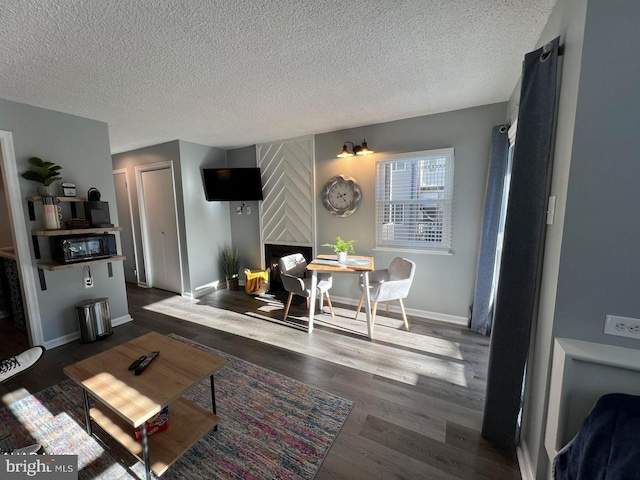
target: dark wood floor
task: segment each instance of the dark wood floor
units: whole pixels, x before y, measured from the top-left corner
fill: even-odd
[[[8,358],[16,355],[23,351],[30,346],[27,333],[19,330],[13,325],[12,318],[9,316],[2,316],[2,312],[0,312],[0,359]]]
[[[352,400],[354,407],[317,475],[316,480],[335,479],[520,479],[515,452],[492,445],[479,436],[489,340],[458,326],[410,317],[411,332],[404,332],[399,314],[386,316],[382,307],[376,322],[375,341],[367,340],[363,314],[359,320],[353,320],[354,307],[335,305],[336,319],[325,313],[318,315],[315,330],[310,336],[305,332],[304,305],[293,306],[291,322],[281,322],[283,312],[281,296],[256,298],[242,292],[218,291],[192,301],[164,291],[130,286],[128,290],[130,312],[133,322],[114,328],[114,334],[105,340],[89,344],[72,343],[47,351],[44,360],[31,370],[1,385],[0,392],[5,403],[28,393],[33,393],[63,380],[62,367],[153,330],[164,334],[175,333]]]

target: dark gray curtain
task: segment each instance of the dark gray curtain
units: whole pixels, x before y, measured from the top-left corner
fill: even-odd
[[[495,260],[505,177],[508,161],[508,153],[509,143],[507,125],[492,127],[492,145],[489,172],[486,190],[482,232],[474,292],[469,323],[471,329],[484,335],[491,335],[493,309],[491,303],[491,295],[495,266]]]
[[[502,262],[495,306],[482,430],[482,436],[511,446],[517,442],[517,419],[520,408],[523,377],[530,341],[531,326],[538,299],[541,260],[543,252],[547,202],[549,190],[556,101],[556,86],[558,63],[559,37],[543,47],[526,55],[524,61],[520,104],[504,238]]]

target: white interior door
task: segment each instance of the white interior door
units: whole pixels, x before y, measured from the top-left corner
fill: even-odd
[[[120,233],[121,251],[126,258],[123,263],[125,278],[125,282],[138,284],[137,271],[137,255],[135,249],[135,242],[132,227],[132,223],[130,203],[130,196],[126,169],[114,171],[114,178],[117,209],[119,224],[123,229]]]
[[[151,170],[142,171],[140,176],[143,200],[142,204],[144,211],[146,238],[144,243],[147,250],[144,255],[148,261],[146,268],[148,282],[154,287],[182,294],[182,286],[175,201],[171,167]]]

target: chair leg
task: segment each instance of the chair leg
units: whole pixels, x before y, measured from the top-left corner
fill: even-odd
[[[405,328],[408,332],[409,331],[409,327],[407,318],[405,310],[402,299],[398,299],[398,300],[400,304],[402,315],[404,322]]]
[[[385,302],[386,306],[385,311],[386,311],[386,315],[388,316],[390,312],[390,302],[388,301]]]
[[[290,291],[288,298],[285,309],[284,316],[284,320],[286,320],[290,307],[293,295],[295,295],[291,292]]]
[[[371,311],[372,327],[375,323],[375,320],[377,309],[378,302],[373,302],[372,308]]]
[[[364,299],[364,293],[362,293],[359,302],[354,319],[357,319],[362,307]]]
[[[310,297],[306,297],[306,303],[307,311],[310,307]]]
[[[325,292],[327,300],[327,303],[330,308],[330,311],[333,319],[335,316],[329,293],[328,291],[326,292]]]

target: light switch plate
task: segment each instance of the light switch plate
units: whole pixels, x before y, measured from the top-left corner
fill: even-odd
[[[549,199],[547,213],[546,224],[549,225],[553,225],[554,221],[556,205],[556,196],[550,196]]]

